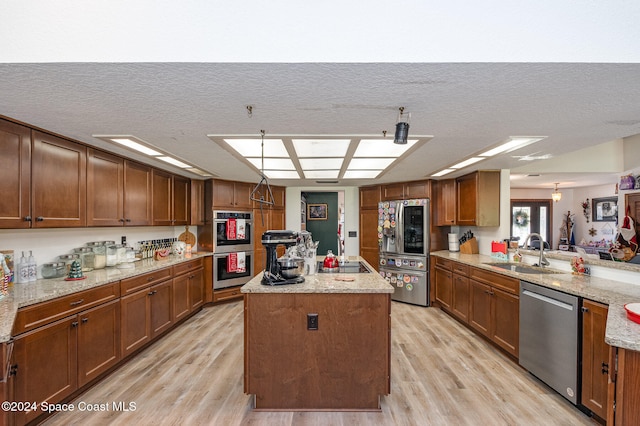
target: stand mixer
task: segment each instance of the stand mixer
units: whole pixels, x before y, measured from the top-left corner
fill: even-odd
[[[277,259],[277,247],[282,245],[286,248],[296,246],[298,234],[296,232],[288,230],[269,230],[263,233],[261,241],[266,250],[266,266],[261,283],[264,285],[280,285],[301,283],[305,281],[302,272],[304,263],[304,259],[288,258]]]

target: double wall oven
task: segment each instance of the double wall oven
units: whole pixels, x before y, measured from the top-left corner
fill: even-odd
[[[252,213],[245,211],[213,211],[212,224],[210,229],[204,229],[198,236],[198,244],[206,250],[213,251],[213,286],[214,290],[245,284],[253,277],[253,246],[254,238]]]

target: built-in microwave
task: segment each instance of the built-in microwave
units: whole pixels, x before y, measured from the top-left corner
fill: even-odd
[[[212,226],[207,226],[199,227],[198,242],[198,249],[218,253],[226,253],[253,250],[253,218],[252,212],[242,211],[213,211]]]

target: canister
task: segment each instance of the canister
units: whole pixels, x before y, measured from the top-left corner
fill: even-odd
[[[68,274],[70,271],[72,262],[77,259],[81,264],[82,266],[82,260],[79,254],[65,254],[63,255],[59,255],[58,258],[60,262],[64,262],[65,266],[65,274],[69,275]]]
[[[64,262],[52,262],[43,264],[41,269],[42,277],[47,279],[52,278],[59,278],[64,277],[67,271],[66,266]]]
[[[73,249],[75,253],[80,255],[82,262],[82,272],[88,272],[94,270],[95,260],[95,254],[91,247],[80,247]]]
[[[94,253],[94,269],[103,269],[106,265],[106,247],[103,241],[99,241],[95,242],[90,242],[86,245],[91,248]]]

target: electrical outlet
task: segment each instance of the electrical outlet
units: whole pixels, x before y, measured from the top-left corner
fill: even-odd
[[[307,329],[310,330],[318,330],[318,314],[316,313],[308,313],[307,316]]]

